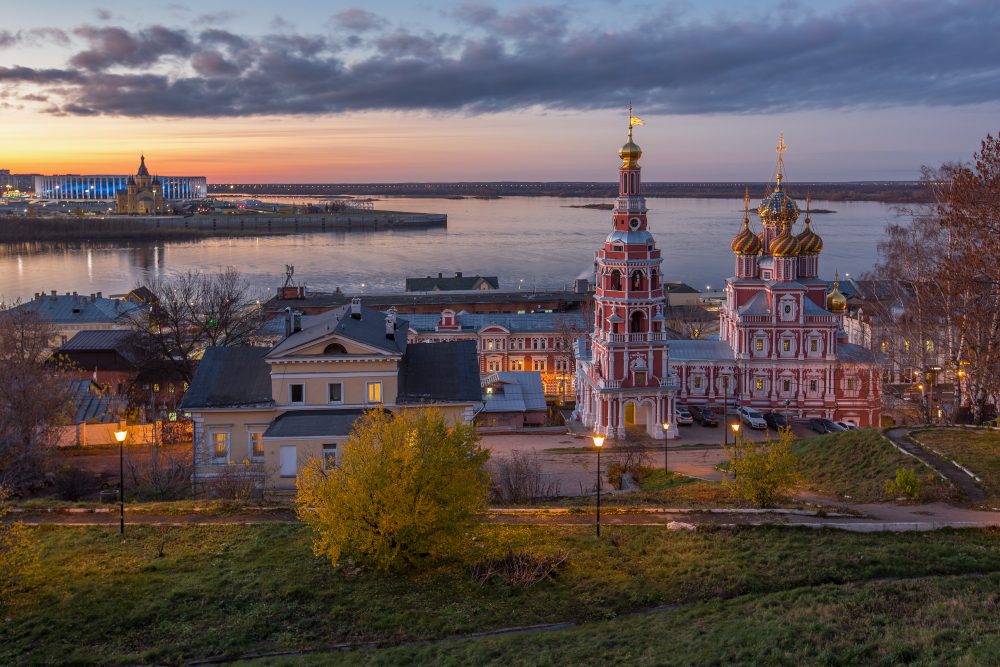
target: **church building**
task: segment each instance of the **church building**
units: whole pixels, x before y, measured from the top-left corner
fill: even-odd
[[[620,192],[613,214],[612,229],[597,257],[594,333],[578,343],[576,417],[595,432],[611,437],[624,434],[625,425],[642,425],[654,438],[677,438],[676,404],[745,406],[798,418],[824,417],[865,427],[879,425],[881,400],[877,362],[869,350],[849,343],[841,325],[847,301],[835,286],[829,295],[827,282],[818,278],[823,241],[813,229],[808,212],[801,232],[792,234],[801,209],[783,190],[783,137],[777,148],[779,155],[775,189],[757,207],[763,231],[755,233],[750,229],[749,194],[745,199],[745,218],[731,245],[735,258],[735,275],[727,280],[725,302],[720,311],[719,340],[669,340],[663,328],[664,297],[660,250],[647,227],[645,199],[641,194],[640,148],[633,142],[631,124],[628,142],[621,148]]]
[[[118,190],[116,194],[116,212],[122,214],[161,214],[166,212],[166,206],[162,186],[158,177],[150,175],[144,163],[144,156],[141,156],[139,168],[136,175],[128,179],[125,190]]]

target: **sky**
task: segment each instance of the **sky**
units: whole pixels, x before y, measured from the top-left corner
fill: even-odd
[[[132,173],[142,152],[152,170],[164,175],[200,175],[217,182],[613,181],[618,163],[614,154],[626,138],[629,103],[647,124],[634,130],[646,181],[769,181],[780,132],[785,132],[787,175],[792,181],[905,180],[918,178],[920,165],[971,159],[983,138],[1000,130],[1000,4],[993,0],[888,0],[633,2],[626,0],[522,3],[463,0],[457,2],[286,0],[210,0],[150,3],[37,0],[6,5],[0,31],[0,166],[16,173]]]

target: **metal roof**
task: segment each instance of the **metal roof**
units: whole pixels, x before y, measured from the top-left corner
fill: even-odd
[[[386,351],[392,354],[404,354],[406,349],[407,320],[397,317],[395,339],[386,338],[386,315],[377,310],[364,307],[360,308],[360,319],[351,318],[349,305],[314,316],[303,322],[303,328],[280,342],[269,352],[269,356],[277,356],[283,353],[329,336],[334,335]]]
[[[499,289],[498,276],[458,276],[446,277],[407,278],[405,282],[405,292],[414,292],[450,291],[465,290],[473,290],[480,289],[479,285],[484,282],[494,290]]]
[[[522,371],[520,372],[496,372],[483,377],[482,386],[495,386],[492,393],[483,392],[482,399],[485,403],[484,412],[509,412],[542,411],[547,410],[547,406],[540,371]]]
[[[86,295],[58,295],[54,296],[43,296],[21,304],[11,309],[12,311],[33,310],[47,317],[55,324],[60,325],[80,323],[119,323],[143,311],[144,307],[124,300],[96,297],[92,299]]]
[[[60,347],[59,353],[71,351],[122,351],[126,346],[126,341],[132,332],[125,330],[85,330],[76,334]]]
[[[76,406],[75,423],[109,423],[118,421],[127,406],[128,399],[124,396],[107,394],[101,390],[99,386],[89,380],[70,381],[70,386],[77,397]]]
[[[479,364],[475,340],[415,344],[407,347],[403,359],[399,361],[397,403],[481,402],[481,388],[479,380]]]
[[[728,341],[714,340],[677,340],[669,342],[669,355],[671,361],[703,360],[708,361],[735,361],[734,353]]]
[[[616,230],[610,233],[606,239],[606,243],[622,242],[627,245],[633,245],[653,243],[653,237],[648,231]]]
[[[346,409],[340,410],[332,409],[330,410],[316,410],[288,411],[274,419],[263,434],[263,438],[285,438],[347,437],[352,431],[355,423],[366,411],[362,409]]]
[[[195,410],[199,408],[258,407],[271,408],[274,404],[270,376],[270,368],[264,360],[269,348],[259,347],[207,347],[180,408],[184,410]]]
[[[845,363],[854,363],[873,364],[879,360],[873,352],[862,346],[849,343],[837,343],[837,356],[838,362]]]
[[[771,315],[770,305],[765,291],[761,291],[756,294],[747,302],[742,306],[737,309],[740,314],[751,316],[758,316]]]
[[[471,314],[466,311],[461,311],[455,315],[457,323],[461,325],[463,332],[476,332],[491,325],[495,325],[503,327],[512,333],[552,333],[561,330],[582,332],[586,331],[587,318],[577,313],[536,313],[514,314]],[[410,327],[419,333],[435,332],[440,318],[440,314],[407,314]]]

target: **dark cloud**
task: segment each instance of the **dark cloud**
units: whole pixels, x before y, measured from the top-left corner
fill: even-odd
[[[386,21],[377,15],[365,10],[356,7],[352,7],[339,12],[332,17],[333,22],[338,26],[344,29],[355,32],[363,32],[379,28],[385,25]]]
[[[2,30],[0,33],[0,49],[7,48],[19,42],[21,38],[18,33],[12,33],[9,31]]]
[[[212,28],[195,33],[162,27],[137,30],[84,27],[77,32],[90,46],[72,57],[65,71],[0,67],[0,81],[33,83],[58,106],[56,113],[134,116],[225,117],[252,115],[324,114],[379,109],[480,113],[533,107],[580,110],[623,107],[632,100],[643,113],[753,113],[913,105],[952,106],[1000,102],[1000,6],[993,0],[889,0],[880,3],[862,2],[823,16],[791,7],[757,20],[733,21],[724,17],[698,23],[679,23],[673,14],[649,15],[611,27],[569,30],[565,6],[527,6],[504,13],[485,3],[465,3],[453,12],[464,28],[456,34],[414,34],[401,30],[364,41],[291,33],[250,37]],[[342,56],[345,47],[366,49]]]
[[[70,40],[67,34],[62,30],[55,28],[37,28],[24,31],[13,32],[0,30],[0,49],[10,47],[21,43],[33,46],[38,46],[45,43],[56,43],[62,45],[68,44]]]

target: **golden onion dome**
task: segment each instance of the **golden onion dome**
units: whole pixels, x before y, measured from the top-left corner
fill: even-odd
[[[780,234],[771,241],[769,249],[773,256],[783,257],[794,256],[799,253],[799,243],[797,238],[790,234],[791,224],[785,224]]]
[[[839,282],[835,281],[833,291],[828,295],[827,302],[827,310],[832,313],[839,314],[844,313],[847,308],[847,299],[839,290]]]
[[[623,161],[622,168],[639,168],[637,161],[641,156],[642,152],[639,146],[634,143],[632,136],[632,129],[630,125],[628,140],[619,151],[619,155]]]
[[[823,246],[823,242],[821,237],[813,231],[810,225],[811,221],[808,216],[805,221],[806,229],[796,237],[799,243],[799,254],[815,255],[821,253]]]
[[[788,197],[781,182],[783,176],[779,173],[775,190],[762,200],[758,208],[758,214],[764,224],[791,224],[797,221],[800,214],[800,210],[795,201]]]
[[[744,227],[734,238],[731,246],[734,253],[742,255],[756,255],[760,253],[763,248],[763,243],[749,228],[749,220],[744,218]]]

